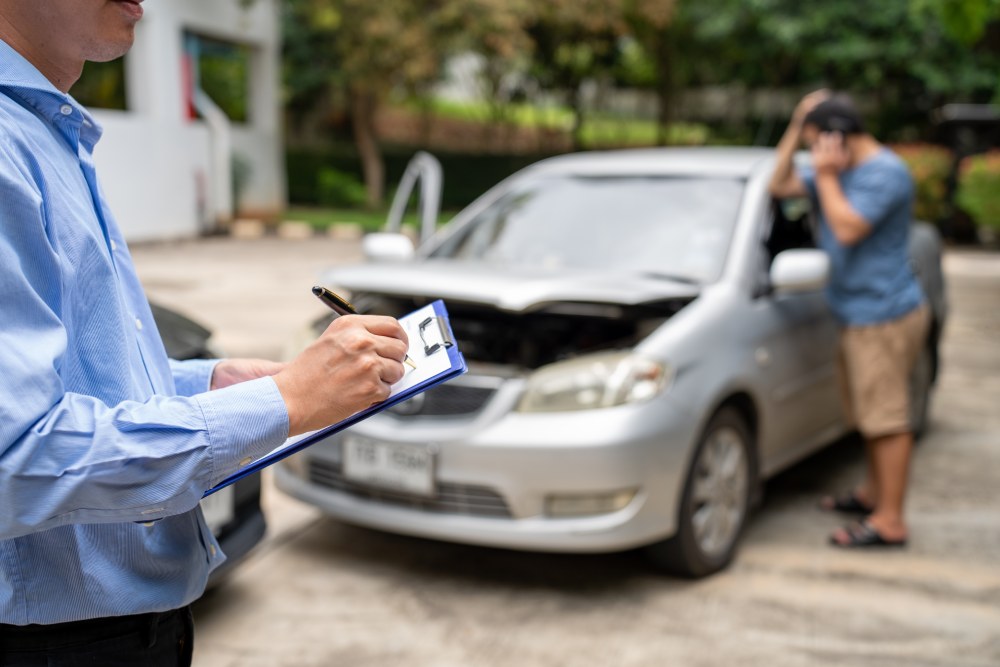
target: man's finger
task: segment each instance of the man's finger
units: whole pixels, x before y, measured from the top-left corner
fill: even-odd
[[[374,334],[398,339],[408,344],[408,338],[405,331],[396,319],[388,316],[364,316],[363,324],[368,331]]]

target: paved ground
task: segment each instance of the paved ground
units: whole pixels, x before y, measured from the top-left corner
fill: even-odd
[[[876,554],[841,553],[826,547],[823,538],[838,522],[814,510],[816,494],[846,486],[860,471],[859,445],[844,442],[770,482],[763,507],[754,518],[737,562],[729,571],[700,582],[681,581],[656,574],[637,554],[575,557],[518,553],[404,538],[342,525],[266,486],[265,501],[270,523],[269,537],[225,585],[197,604],[197,667],[354,666],[644,665],[797,667],[818,665],[983,667],[1000,665],[1000,358],[1000,255],[956,252],[946,258],[953,312],[944,344],[944,371],[934,405],[932,431],[917,450],[909,505],[913,536],[906,551]],[[324,311],[308,291],[323,266],[358,258],[356,246],[330,241],[209,241],[135,248],[137,265],[152,298],[182,309],[216,329],[219,343],[232,354],[278,356],[298,326]]]

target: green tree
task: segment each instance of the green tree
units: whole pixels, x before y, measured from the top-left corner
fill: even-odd
[[[975,44],[983,37],[990,22],[1000,19],[1000,0],[911,0],[911,7],[915,13],[936,16],[949,34],[960,42],[967,45]]]
[[[986,49],[971,49],[954,37],[934,12],[914,10],[914,4],[926,0],[885,0],[866,4],[861,12],[856,2],[801,3],[797,0],[678,0],[677,9],[667,27],[640,40],[660,82],[672,79],[674,89],[697,85],[739,82],[748,88],[826,86],[856,92],[858,97],[874,110],[874,130],[883,135],[896,138],[900,128],[926,126],[931,110],[948,101],[988,101],[996,93],[998,56]],[[950,2],[1000,2],[996,0],[946,0]]]
[[[355,144],[361,159],[369,207],[378,208],[384,199],[385,171],[375,124],[376,113],[387,95],[395,88],[418,89],[436,78],[446,51],[440,38],[439,3],[431,0],[285,0],[286,70],[290,96],[300,102],[324,99],[339,91],[346,95]]]
[[[625,14],[627,6],[634,4],[631,0],[549,0],[543,3],[537,3],[533,12],[527,17],[527,32],[534,45],[531,73],[543,88],[563,92],[573,113],[572,133],[574,146],[579,149],[582,144],[581,130],[585,119],[583,85],[586,81],[613,75],[620,54],[619,45],[629,29]]]

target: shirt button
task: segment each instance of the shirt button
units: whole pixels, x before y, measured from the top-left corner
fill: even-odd
[[[112,250],[113,251],[117,250],[117,245],[115,241],[111,239],[110,246]]]
[[[72,115],[73,111],[73,107],[68,104],[63,104],[60,108],[60,113],[65,116]]]
[[[136,318],[135,322],[137,330],[142,331],[143,327],[143,325],[141,319],[137,318]]]
[[[209,546],[210,556],[215,557],[217,553],[217,549],[214,544],[210,544]]]
[[[248,456],[240,461],[239,464],[240,467],[244,467],[248,465],[253,462],[254,458]]]

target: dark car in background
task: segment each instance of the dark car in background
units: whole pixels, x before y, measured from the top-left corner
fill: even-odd
[[[244,478],[203,500],[201,506],[207,523],[228,558],[210,577],[209,587],[215,585],[259,543],[266,531],[266,521],[260,505],[261,483],[259,474]],[[151,304],[153,315],[169,356],[178,360],[215,358],[221,356],[212,349],[211,332],[205,327],[177,312],[155,304]]]

